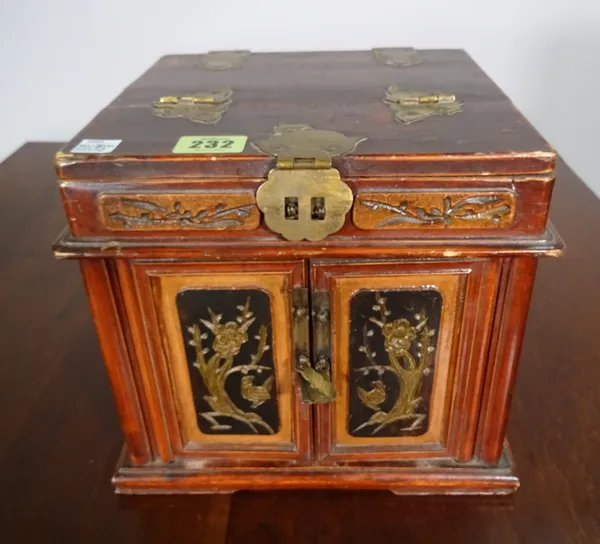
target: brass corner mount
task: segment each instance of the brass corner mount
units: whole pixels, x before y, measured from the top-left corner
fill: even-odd
[[[372,52],[377,62],[385,66],[391,67],[402,68],[418,65],[423,63],[423,59],[414,48],[408,47],[402,48],[373,48]]]
[[[232,50],[230,51],[210,51],[207,53],[200,56],[200,66],[205,69],[215,71],[221,71],[240,67],[251,54],[249,50]]]

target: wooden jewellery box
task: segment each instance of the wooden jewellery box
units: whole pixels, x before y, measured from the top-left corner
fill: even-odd
[[[504,433],[537,261],[539,256],[561,254],[562,242],[547,220],[557,155],[478,66],[462,51],[418,51],[401,48],[354,52],[284,53],[219,52],[164,57],[129,87],[56,155],[56,169],[69,227],[54,246],[56,257],[79,260],[127,445],[113,481],[120,493],[193,493],[275,488],[385,488],[397,493],[509,493],[519,486]]]

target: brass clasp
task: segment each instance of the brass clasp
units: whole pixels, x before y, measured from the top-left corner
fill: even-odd
[[[317,356],[315,367],[311,366],[310,351],[310,318],[308,289],[301,287],[295,287],[292,292],[292,310],[295,366],[303,402],[307,404],[328,403],[336,399],[336,393],[332,384],[329,358],[323,353]]]
[[[258,190],[256,197],[258,207],[264,213],[267,226],[272,230],[279,233],[288,240],[294,241],[303,240],[318,241],[339,230],[344,224],[346,213],[351,209],[353,201],[353,192],[341,179],[339,172],[332,168],[318,168],[313,166],[322,160],[323,166],[332,163],[323,159],[292,159],[288,163],[286,158],[286,165],[294,163],[294,168],[276,168],[269,172],[268,179]]]
[[[346,213],[352,208],[353,196],[351,189],[342,181],[338,170],[332,167],[332,158],[351,152],[362,139],[332,131],[315,129],[307,125],[281,124],[274,127],[272,135],[267,139],[253,142],[254,148],[277,157],[276,167],[269,172],[268,180],[260,186],[257,192],[257,205],[264,214],[267,226],[287,239],[294,241],[304,240],[319,241],[343,227]]]
[[[337,396],[331,381],[329,360],[321,357],[317,362],[314,368],[310,365],[310,361],[309,357],[302,355],[296,360],[296,369],[300,376],[302,381],[301,387],[302,391],[303,401],[308,404],[324,404],[332,402]]]

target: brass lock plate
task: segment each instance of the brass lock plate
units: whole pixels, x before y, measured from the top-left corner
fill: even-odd
[[[304,124],[280,124],[274,127],[273,132],[267,139],[252,143],[259,150],[277,157],[277,168],[270,171],[267,181],[259,188],[256,198],[258,207],[264,214],[267,227],[291,241],[318,241],[337,231],[343,226],[347,212],[351,209],[353,202],[352,190],[341,180],[339,172],[332,167],[332,157],[348,154],[365,138],[347,136],[341,133],[327,130],[320,130]]]
[[[337,231],[343,226],[347,212],[351,209],[353,202],[353,192],[341,179],[339,172],[332,168],[293,168],[287,169],[277,168],[270,171],[268,179],[258,190],[256,197],[257,205],[264,214],[266,223],[269,228],[291,241],[309,240],[318,241]]]

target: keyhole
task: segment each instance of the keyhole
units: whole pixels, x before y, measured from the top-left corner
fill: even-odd
[[[298,220],[299,215],[298,212],[298,197],[284,197],[285,219],[288,220]]]
[[[311,216],[312,220],[324,220],[326,215],[325,201],[325,197],[311,197]]]

